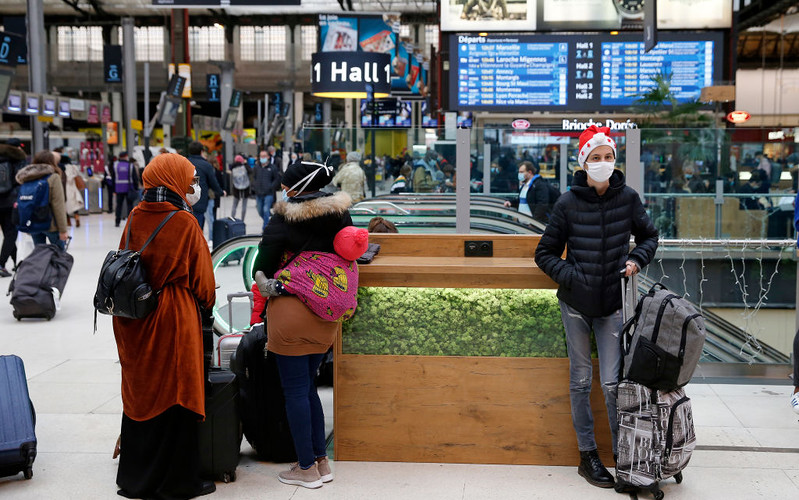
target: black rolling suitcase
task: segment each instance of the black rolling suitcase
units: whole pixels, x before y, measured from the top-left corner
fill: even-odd
[[[205,420],[199,424],[199,446],[201,466],[201,477],[228,482],[235,481],[242,437],[239,413],[239,390],[237,378],[233,372],[210,367],[209,342],[213,351],[213,330],[204,328],[204,341],[206,352],[206,388]]]
[[[37,442],[35,434],[35,411],[29,397],[26,377],[23,362],[19,357],[12,355],[0,356],[0,477],[14,475],[23,472],[25,478],[30,480],[33,474],[32,466],[36,456]]]
[[[235,354],[231,359],[231,367],[238,377],[240,384],[240,406],[244,435],[262,460],[281,463],[298,461],[285,409],[285,400],[274,354],[265,350],[267,337],[262,324],[255,326],[243,337]]]
[[[228,370],[222,370],[213,368],[209,371],[206,383],[206,420],[200,424],[199,435],[199,448],[201,460],[201,475],[205,478],[227,482],[235,481],[242,437],[238,406],[239,389],[235,374]]]
[[[10,284],[8,292],[11,296],[10,302],[13,307],[13,315],[18,320],[25,318],[40,318],[49,320],[53,318],[60,307],[59,303],[73,264],[73,257],[53,244],[35,246],[33,252],[20,263]]]
[[[213,224],[213,248],[214,250],[227,241],[233,238],[246,235],[246,225],[242,220],[229,217],[216,219]],[[240,261],[244,256],[244,250],[237,250],[227,256],[224,263],[232,261]]]

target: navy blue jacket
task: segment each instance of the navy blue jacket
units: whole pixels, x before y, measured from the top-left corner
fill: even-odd
[[[199,181],[202,191],[200,200],[192,207],[195,213],[203,213],[207,208],[209,196],[208,195],[209,188],[215,192],[217,200],[222,197],[223,191],[218,182],[212,165],[200,155],[189,155],[187,158],[194,166],[199,177]]]
[[[601,196],[587,184],[587,174],[582,169],[575,173],[571,190],[560,196],[552,209],[549,222],[535,252],[535,263],[560,286],[557,293],[558,298],[573,308],[589,317],[606,317],[622,307],[620,273],[627,260],[633,260],[642,270],[652,260],[658,245],[658,233],[645,211],[638,194],[625,184],[624,175],[619,169],[613,172],[608,190]],[[630,250],[630,235],[635,237],[635,248]],[[568,251],[565,259],[560,259],[565,247]]]

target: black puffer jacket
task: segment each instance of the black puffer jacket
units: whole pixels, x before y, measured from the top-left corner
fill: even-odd
[[[634,260],[641,270],[652,260],[658,245],[658,233],[646,213],[638,195],[633,189],[626,186],[623,173],[615,169],[610,179],[610,186],[603,196],[599,196],[594,188],[588,186],[586,171],[576,171],[571,190],[560,196],[553,208],[548,225],[536,249],[535,262],[549,276],[560,285],[557,295],[565,303],[589,317],[607,316],[621,308],[621,296],[620,273],[627,260]],[[630,234],[635,237],[635,249],[629,251]],[[561,259],[564,247],[568,248],[566,259]]]
[[[292,198],[287,202],[280,201],[274,205],[274,213],[264,231],[259,247],[259,252],[253,267],[253,276],[259,269],[270,279],[280,267],[281,258],[286,250],[295,253],[301,250],[334,253],[333,242],[334,237],[342,228],[353,225],[348,209],[352,203],[349,195],[344,192],[331,193],[317,192]]]
[[[9,191],[5,193],[0,193],[0,208],[12,208],[16,201],[19,185],[16,181],[15,177],[18,172],[26,166],[26,156],[23,150],[15,146],[4,144],[0,144],[0,164],[6,164],[13,188]]]

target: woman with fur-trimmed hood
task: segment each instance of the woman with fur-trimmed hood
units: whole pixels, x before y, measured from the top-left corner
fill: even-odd
[[[312,488],[318,488],[333,478],[327,458],[322,407],[316,389],[314,379],[323,357],[334,342],[339,324],[334,320],[327,320],[314,313],[298,296],[286,294],[282,285],[274,277],[279,270],[292,266],[292,270],[299,268],[302,257],[290,262],[293,255],[305,252],[318,252],[312,258],[325,258],[335,253],[334,238],[341,229],[353,225],[348,210],[352,202],[349,195],[343,191],[332,194],[320,191],[332,180],[332,168],[317,163],[301,162],[289,166],[282,179],[282,200],[275,204],[273,214],[264,230],[253,272],[262,295],[270,296],[266,313],[267,349],[275,354],[286,401],[286,410],[298,460],[291,470],[280,473],[279,480],[284,483]],[[330,286],[319,290],[320,295],[334,294],[333,287],[343,284],[335,278]],[[358,287],[349,282],[350,291]]]

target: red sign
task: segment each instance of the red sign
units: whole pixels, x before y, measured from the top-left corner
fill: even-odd
[[[101,123],[105,124],[111,122],[111,113],[110,106],[106,105],[103,105],[100,119]]]
[[[512,127],[517,130],[525,130],[529,128],[531,124],[530,123],[530,122],[524,119],[518,119],[512,122]]]
[[[89,105],[87,117],[87,122],[91,124],[96,124],[100,122],[99,111],[98,107],[99,107],[97,103],[92,103]]]
[[[734,123],[743,123],[750,119],[751,117],[750,113],[743,111],[732,111],[726,117],[729,122]]]

